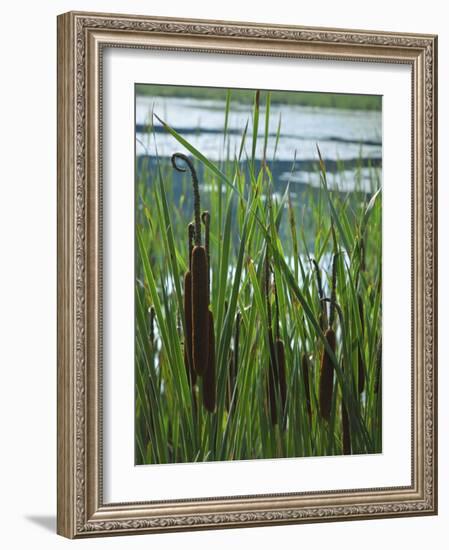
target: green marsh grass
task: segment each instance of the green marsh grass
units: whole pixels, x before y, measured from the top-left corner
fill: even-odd
[[[185,150],[185,157],[178,155],[173,165],[164,157],[140,166],[136,183],[135,383],[135,455],[137,464],[170,463],[371,453],[382,452],[381,399],[381,198],[378,169],[371,168],[372,191],[368,194],[359,189],[345,194],[329,188],[324,162],[317,147],[317,167],[321,182],[320,189],[307,188],[296,201],[288,185],[281,196],[272,192],[276,187],[265,152],[262,163],[255,162],[256,143],[262,138],[267,151],[270,94],[264,94],[264,112],[258,92],[254,94],[252,119],[241,130],[241,145],[233,159],[226,144],[232,94],[228,91],[223,112],[223,161],[212,162],[154,113],[173,139],[173,154]],[[200,180],[196,199],[192,189],[192,167]],[[179,198],[174,193],[175,177],[182,178]],[[200,306],[200,321],[191,311]],[[281,139],[279,120],[276,143]]]

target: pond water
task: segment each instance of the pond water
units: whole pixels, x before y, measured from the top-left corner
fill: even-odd
[[[380,167],[382,156],[382,113],[377,111],[364,111],[272,104],[270,110],[269,132],[266,151],[266,156],[273,174],[278,182],[291,182],[291,187],[319,186],[316,144],[320,148],[328,173],[329,185],[342,191],[350,191],[356,186],[369,193],[373,192],[372,167]],[[170,157],[174,151],[186,152],[170,134],[165,131],[158,121],[154,118],[154,135],[146,131],[153,111],[212,161],[218,162],[227,158],[235,158],[239,153],[244,127],[249,123],[242,160],[251,155],[252,137],[252,105],[232,102],[228,122],[228,134],[226,142],[223,137],[225,105],[223,101],[173,97],[136,96],[136,156],[154,158],[156,141],[159,158]],[[265,110],[261,104],[257,147],[255,156],[260,162],[263,157],[265,122]],[[377,170],[377,183],[375,187],[379,185],[380,170]],[[280,139],[275,138],[280,123]]]

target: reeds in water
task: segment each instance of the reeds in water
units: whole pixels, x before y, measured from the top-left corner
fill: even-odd
[[[285,195],[268,156],[264,168],[248,154],[247,169],[230,158],[216,164],[197,152],[185,136],[178,140],[190,157],[177,154],[172,160],[177,171],[187,172],[181,179],[164,157],[156,158],[158,179],[154,178],[153,166],[142,174],[137,184],[138,200],[144,207],[136,211],[137,256],[136,269],[136,460],[139,464],[307,456],[322,456],[328,454],[380,452],[382,448],[380,361],[375,359],[381,335],[380,255],[381,201],[373,201],[365,237],[366,271],[355,243],[370,199],[362,194],[344,195],[325,187]],[[242,159],[252,135],[254,150],[260,151],[257,128],[242,129]],[[339,254],[341,259],[328,282],[321,268],[329,254]],[[204,192],[192,165],[200,167],[208,184]],[[364,360],[364,390],[360,398],[358,366]],[[153,332],[147,315],[150,305],[158,317]],[[344,315],[336,319],[329,302],[337,302]],[[358,311],[357,295],[363,296],[363,317]],[[258,112],[261,121],[266,110],[260,104]],[[187,263],[187,227],[190,222]],[[179,139],[173,129],[170,139]]]

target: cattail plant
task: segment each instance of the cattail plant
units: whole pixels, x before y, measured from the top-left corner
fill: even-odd
[[[197,374],[203,375],[207,368],[209,353],[209,319],[208,296],[208,266],[206,250],[201,241],[201,215],[199,185],[197,175],[194,167],[190,159],[185,155],[181,153],[174,153],[171,158],[173,168],[183,173],[187,170],[177,165],[177,159],[183,160],[187,165],[190,171],[192,181],[194,200],[194,246],[192,250],[191,271],[191,278],[192,300],[191,306],[192,312],[192,355],[194,368]]]

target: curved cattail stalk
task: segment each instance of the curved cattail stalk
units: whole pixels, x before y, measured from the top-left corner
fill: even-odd
[[[172,165],[174,169],[180,172],[186,172],[186,169],[181,167],[176,163],[177,159],[183,160],[188,167],[191,175],[194,199],[194,242],[195,246],[201,246],[201,210],[200,201],[199,184],[197,174],[192,162],[189,157],[181,153],[174,153],[171,158]]]
[[[208,412],[213,413],[216,405],[216,387],[215,364],[215,345],[214,322],[212,313],[209,309],[208,313],[209,321],[208,319],[209,328],[208,347],[209,345],[208,354],[208,364],[203,376],[203,402],[204,406]]]
[[[312,413],[311,406],[310,382],[309,374],[310,362],[308,357],[306,353],[303,353],[301,360],[301,368],[303,379],[305,393],[306,401],[306,407],[309,418],[311,418]]]
[[[331,356],[328,352],[326,346],[322,353],[320,373],[319,394],[320,413],[322,418],[328,421],[330,418],[333,394],[333,388],[334,366]],[[326,330],[325,336],[327,343],[335,355],[336,348],[336,336],[334,331],[331,327]]]

